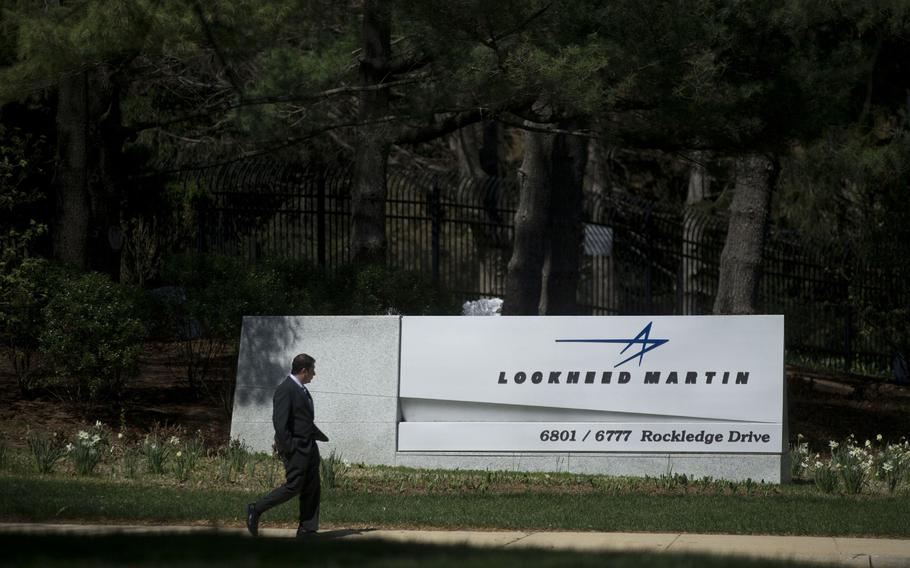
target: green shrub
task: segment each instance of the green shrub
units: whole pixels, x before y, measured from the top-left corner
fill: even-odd
[[[187,254],[168,257],[162,275],[168,287],[159,291],[152,301],[151,319],[160,339],[177,339],[180,348],[175,362],[183,367],[188,385],[198,396],[218,402],[228,414],[233,404],[234,371],[243,316],[254,315],[309,315],[405,313],[409,314],[458,313],[458,305],[443,291],[421,275],[379,267],[347,267],[333,271],[318,269],[306,262],[287,259],[272,259],[257,265],[250,266],[235,258],[213,255]]]
[[[174,472],[177,479],[182,482],[187,481],[195,468],[204,451],[204,442],[201,434],[197,432],[197,434],[189,439],[179,447],[177,451],[174,455]]]
[[[71,273],[66,269],[40,258],[28,258],[0,276],[0,340],[7,349],[6,353],[12,365],[21,393],[26,394],[34,388],[40,376],[37,367],[37,363],[41,332],[45,326],[43,310],[50,300],[51,292],[58,288],[60,282]]]
[[[69,400],[95,402],[102,400],[119,399],[125,379],[135,372],[142,343],[146,335],[144,326],[136,316],[136,295],[132,290],[113,282],[105,276],[97,273],[89,273],[64,278],[43,310],[44,328],[40,335],[41,353],[54,376],[54,383]]]
[[[152,432],[145,437],[140,450],[145,459],[147,473],[159,475],[163,474],[167,463],[172,454],[179,451],[178,447],[180,443],[179,437],[173,435],[167,438],[166,429],[155,428]]]
[[[334,449],[327,458],[323,458],[320,462],[320,474],[322,487],[328,489],[333,489],[339,486],[343,483],[344,477],[347,471],[347,467],[342,460],[340,455],[336,455]]]
[[[76,473],[80,475],[91,475],[101,461],[105,447],[110,447],[110,439],[109,430],[97,421],[94,426],[86,430],[79,430],[73,441],[66,446],[67,452],[73,463]]]
[[[799,433],[796,444],[791,444],[789,453],[790,465],[791,479],[799,479],[808,467],[809,452],[808,443],[803,440],[803,435]]]
[[[817,460],[812,468],[813,476],[813,480],[817,489],[827,494],[832,493],[836,490],[838,482],[838,474],[835,465],[830,462],[824,462]]]
[[[422,315],[433,314],[457,314],[461,312],[458,303],[441,287],[422,274],[373,265],[363,266],[347,266],[332,270],[321,269],[303,261],[282,259],[268,261],[255,270],[260,274],[270,274],[270,281],[279,283],[282,290],[282,299],[280,305],[284,307],[284,314],[307,315],[372,315],[395,314]]]
[[[890,443],[882,446],[875,459],[875,474],[885,485],[889,493],[894,493],[901,482],[906,479],[910,479],[910,442],[904,440],[898,443]],[[881,442],[881,435],[877,440]]]
[[[125,448],[122,457],[121,470],[124,476],[131,479],[137,476],[139,469],[140,459],[142,455],[142,449],[138,446],[129,446]]]
[[[835,465],[839,475],[845,491],[850,494],[859,494],[866,483],[872,471],[873,459],[870,453],[867,449],[856,445],[852,435],[841,445],[834,442],[830,444],[832,451],[831,460]]]
[[[377,266],[350,268],[339,273],[338,277],[351,283],[349,291],[349,309],[343,311],[353,314],[383,314],[387,313],[417,315],[448,313],[458,313],[457,307],[440,287],[433,285],[430,279],[418,273],[403,271]]]
[[[164,274],[167,283],[173,285],[172,292],[159,300],[160,310],[180,344],[178,363],[185,369],[185,377],[190,387],[200,396],[220,403],[226,412],[230,412],[233,401],[233,376],[223,376],[222,368],[233,369],[243,315],[269,315],[285,313],[284,298],[279,283],[269,271],[258,272],[245,267],[238,259],[209,255],[179,255],[167,259]]]
[[[36,467],[39,473],[47,474],[52,472],[56,464],[64,455],[66,451],[63,439],[55,433],[51,435],[40,433],[29,433],[27,437],[27,442],[35,462]]]
[[[229,443],[221,448],[218,453],[219,461],[218,465],[219,477],[223,482],[234,482],[237,474],[242,474],[253,457],[248,446],[238,439],[232,439]]]

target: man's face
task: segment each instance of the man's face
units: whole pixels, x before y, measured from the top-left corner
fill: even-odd
[[[302,384],[307,384],[312,381],[316,374],[315,369],[315,364],[312,368],[308,369],[304,368],[298,376],[298,378]]]

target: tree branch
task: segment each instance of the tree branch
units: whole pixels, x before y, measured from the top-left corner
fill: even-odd
[[[424,126],[405,129],[399,133],[395,140],[395,144],[416,144],[432,140],[455,131],[469,124],[482,120],[485,115],[491,114],[487,109],[477,108],[450,115],[437,122]]]
[[[548,11],[552,6],[552,2],[550,2],[532,14],[520,23],[511,29],[495,35],[491,35],[489,39],[483,41],[484,45],[492,49],[496,50],[496,44],[501,40],[509,36],[519,32],[526,28],[528,25]]]
[[[353,94],[365,91],[373,91],[391,88],[397,86],[421,82],[424,78],[416,77],[367,86],[347,86],[334,88],[306,95],[276,95],[240,100],[235,103],[205,110],[201,112],[161,121],[139,122],[125,128],[130,131],[136,133],[147,129],[164,127],[183,122],[209,117],[217,113],[222,113],[239,108],[258,105],[310,102],[338,95]]]
[[[214,36],[211,29],[205,19],[204,13],[198,1],[199,0],[192,0],[192,9],[198,20],[208,41],[212,47],[220,64],[225,71],[229,81],[238,94],[243,98],[243,91],[240,81],[227,61]]]

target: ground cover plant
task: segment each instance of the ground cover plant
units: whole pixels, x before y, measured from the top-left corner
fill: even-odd
[[[796,483],[776,486],[749,479],[741,482],[690,477],[670,472],[657,477],[629,478],[588,475],[513,472],[421,470],[349,464],[331,453],[323,461],[323,521],[335,526],[386,526],[552,530],[648,531],[830,535],[910,536],[910,527],[903,520],[910,504],[910,444],[870,441],[860,447],[850,439],[829,445],[854,457],[846,461],[837,451],[810,457],[805,441],[793,447],[793,456],[803,458],[795,469]],[[100,423],[72,434],[44,435],[44,439],[74,439],[43,474],[33,448],[7,448],[0,477],[0,519],[10,521],[164,522],[224,523],[242,526],[243,505],[282,481],[284,470],[275,455],[251,452],[240,442],[205,449],[199,432],[190,434],[181,429],[158,427],[144,436],[115,434]],[[268,521],[292,527],[296,519],[296,508],[287,504],[270,513]],[[77,443],[106,448],[88,469]],[[818,477],[821,471],[832,472],[832,487],[822,487]]]

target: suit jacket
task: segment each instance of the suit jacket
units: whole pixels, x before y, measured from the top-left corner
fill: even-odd
[[[277,388],[273,398],[273,422],[275,430],[275,442],[279,453],[287,455],[298,449],[306,449],[312,440],[328,441],[327,437],[314,423],[314,411],[312,399],[306,390],[302,389],[291,377],[287,377]]]

